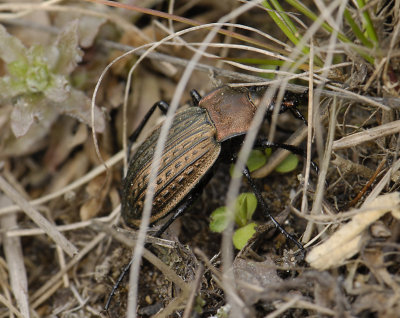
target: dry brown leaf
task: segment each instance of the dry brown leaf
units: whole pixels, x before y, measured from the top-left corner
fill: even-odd
[[[257,262],[240,258],[236,258],[233,264],[233,268],[234,274],[239,286],[238,290],[239,293],[247,304],[253,304],[258,301],[262,291],[268,288],[269,285],[273,285],[281,282],[283,280],[277,275],[276,266],[272,260],[268,259],[262,262]]]
[[[360,212],[353,217],[352,221],[343,226],[326,241],[322,244],[316,247],[307,255],[306,260],[311,266],[319,270],[324,270],[329,268],[341,266],[345,260],[353,256],[359,252],[360,247],[363,242],[363,237],[367,228],[374,222],[388,212],[392,213],[393,217],[400,219],[400,192],[386,194],[378,197],[370,203],[366,204]]]

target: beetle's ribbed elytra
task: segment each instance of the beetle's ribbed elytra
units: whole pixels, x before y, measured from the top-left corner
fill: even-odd
[[[153,213],[149,222],[153,223],[166,215],[183,200],[186,195],[194,188],[214,164],[220,153],[220,144],[214,140],[215,128],[210,121],[206,110],[198,107],[192,107],[176,113],[162,155],[160,168],[157,175],[156,188],[153,204]],[[158,138],[160,134],[161,124],[153,132],[140,147],[131,160],[129,169],[123,185],[122,215],[127,224],[134,227],[138,227],[140,223],[152,160]]]

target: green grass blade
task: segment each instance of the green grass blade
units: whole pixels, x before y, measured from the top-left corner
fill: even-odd
[[[378,42],[378,38],[374,27],[370,16],[368,11],[367,10],[363,10],[362,14],[364,21],[365,26],[367,34],[370,40],[372,40],[377,46]],[[357,0],[357,3],[360,9],[363,9],[365,6],[365,1],[363,0]]]
[[[364,45],[369,48],[372,48],[373,46],[372,42],[367,39],[362,31],[358,26],[352,17],[350,11],[346,9],[345,8],[344,15],[344,16],[346,20],[350,26],[354,34],[363,44]]]
[[[285,12],[278,1],[274,0],[270,0],[271,3],[275,9],[279,14],[287,26],[293,34],[294,36],[300,40],[299,37],[299,33],[296,27],[290,18]]]

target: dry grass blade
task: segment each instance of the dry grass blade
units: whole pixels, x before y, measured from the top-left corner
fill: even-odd
[[[312,267],[322,270],[342,265],[344,261],[359,252],[365,236],[365,229],[389,211],[396,219],[400,219],[400,193],[397,192],[389,194],[383,195],[368,203],[364,204],[363,211],[354,216],[352,221],[343,226],[324,243],[316,247],[308,254],[306,259]]]
[[[11,287],[19,309],[20,313],[23,317],[29,317],[28,283],[27,278],[26,269],[24,265],[22,246],[19,238],[9,238],[3,235],[3,246],[9,272]],[[15,214],[11,214],[0,217],[0,225],[2,229],[6,230],[10,228],[14,228],[18,226],[17,221],[17,217]],[[2,206],[10,203],[10,200],[4,196],[0,196],[0,206]]]
[[[10,186],[8,182],[0,175],[0,189],[24,211],[37,225],[45,231],[47,235],[51,238],[70,256],[74,256],[78,253],[78,249],[59,232],[55,227],[36,210],[14,189]]]
[[[71,183],[67,186],[62,189],[44,196],[38,199],[33,200],[28,202],[31,206],[35,206],[46,203],[51,200],[59,197],[71,191],[75,190],[84,184],[88,182],[97,176],[105,172],[106,168],[103,164],[95,167],[92,171],[89,172],[84,176],[77,180]],[[124,151],[120,151],[113,156],[109,159],[104,162],[109,167],[115,166],[118,162],[122,161],[125,155]],[[20,206],[16,205],[9,205],[11,206],[4,207],[0,209],[0,215],[3,214],[20,210]]]
[[[386,136],[393,135],[400,132],[400,120],[396,121],[385,124],[357,133],[342,138],[333,142],[333,150],[337,150],[342,149],[354,147],[362,143],[375,140]]]
[[[31,297],[32,307],[36,308],[54,294],[62,283],[62,278],[64,274],[68,271],[75,265],[80,262],[83,258],[105,238],[105,234],[101,233],[95,237],[70,261],[66,265],[63,269],[53,276],[34,293]]]

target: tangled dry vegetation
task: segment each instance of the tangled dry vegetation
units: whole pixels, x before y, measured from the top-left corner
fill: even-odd
[[[102,1],[37,1],[27,2],[3,1],[0,5],[0,213],[1,236],[0,271],[0,317],[125,317],[128,306],[141,317],[227,317],[309,317],[400,317],[400,138],[400,0],[372,1],[367,4],[342,1],[331,2],[307,1],[307,6],[299,7],[298,1],[274,2],[207,1],[139,1],[141,6],[155,11],[130,10],[129,5],[113,8]],[[221,165],[199,199],[187,214],[173,224],[161,239],[153,239],[151,248],[144,251],[138,284],[134,286],[125,279],[113,298],[108,312],[102,311],[106,299],[123,267],[130,261],[137,234],[123,225],[119,212],[127,135],[138,125],[149,108],[158,100],[177,100],[181,106],[189,101],[189,90],[194,87],[203,94],[226,83],[269,85],[273,95],[282,87],[300,95],[308,88],[308,101],[299,108],[308,120],[308,126],[285,113],[264,122],[259,132],[271,140],[297,145],[307,150],[307,157],[285,175],[274,170],[288,153],[275,150],[265,166],[253,173],[273,214],[282,225],[306,247],[302,253],[267,221],[259,208],[255,214],[256,232],[242,251],[234,250],[229,232],[221,235],[209,231],[209,214],[224,204],[230,187],[229,167]],[[138,296],[127,305],[128,288],[137,287]],[[311,159],[319,164],[318,176],[309,169]],[[160,120],[156,114],[147,126],[147,133]],[[175,87],[187,87],[181,97]],[[240,192],[250,191],[245,181]]]

